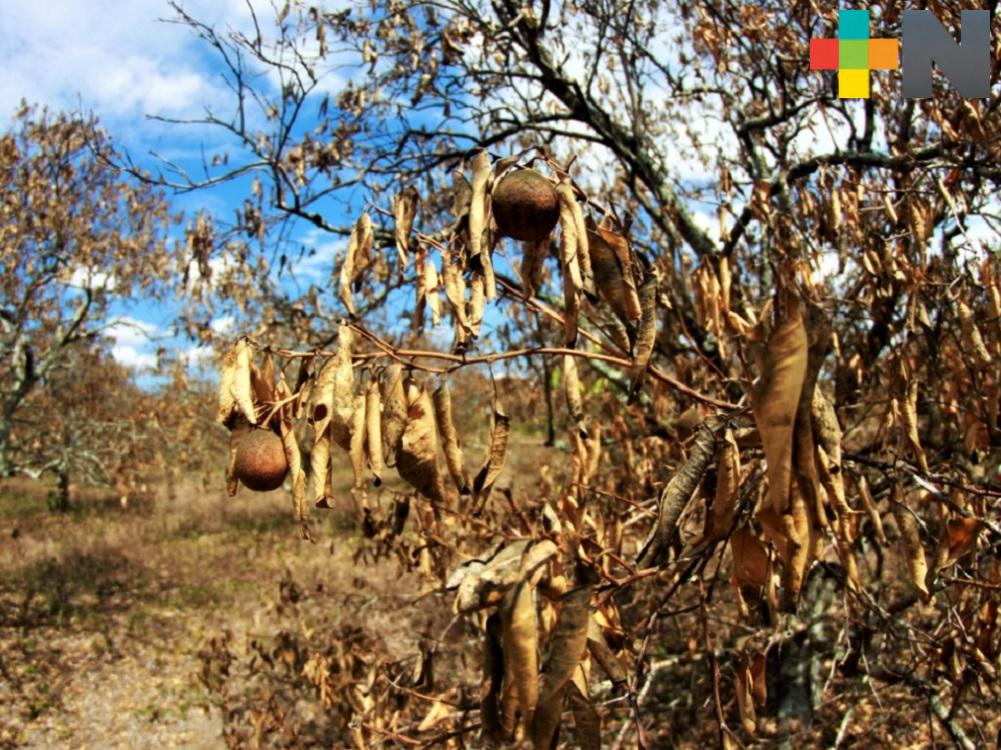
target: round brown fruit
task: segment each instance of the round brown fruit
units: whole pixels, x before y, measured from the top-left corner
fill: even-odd
[[[524,241],[536,241],[546,238],[554,228],[559,218],[559,203],[557,194],[550,181],[532,169],[519,169],[505,176],[494,189],[492,197],[493,213],[501,235]]]
[[[288,471],[288,465],[282,441],[275,433],[267,429],[253,428],[237,443],[235,462],[235,476],[248,488],[255,491],[271,491],[280,487]]]

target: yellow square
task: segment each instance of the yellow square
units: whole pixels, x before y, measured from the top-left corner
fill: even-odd
[[[867,99],[870,95],[870,74],[868,70],[848,69],[841,69],[838,74],[839,98],[857,98]]]

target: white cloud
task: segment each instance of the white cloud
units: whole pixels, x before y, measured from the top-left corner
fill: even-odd
[[[123,344],[116,344],[111,351],[112,355],[116,361],[123,365],[137,369],[150,369],[156,366],[157,358],[155,354],[141,351],[134,346]]]
[[[11,113],[22,98],[60,109],[72,109],[80,104],[103,117],[142,118],[147,112],[181,116],[198,110],[218,92],[220,83],[197,53],[197,41],[183,26],[158,22],[173,13],[164,0],[134,0],[112,6],[96,0],[52,0],[43,4],[0,0],[0,56],[4,61],[4,74],[0,79],[0,108]],[[216,17],[212,3],[202,2],[192,7],[195,14]]]
[[[235,318],[230,315],[226,315],[213,319],[209,325],[213,332],[220,334],[225,334],[232,330],[235,324]]]

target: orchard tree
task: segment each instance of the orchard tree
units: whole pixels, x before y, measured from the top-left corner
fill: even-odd
[[[116,301],[161,298],[180,267],[166,237],[171,220],[164,197],[157,191],[120,173],[112,164],[116,157],[108,137],[92,119],[62,114],[55,115],[24,105],[15,116],[10,130],[0,138],[0,390],[0,475],[6,476],[20,470],[35,473],[53,460],[30,450],[39,438],[32,430],[43,424],[21,411],[35,389],[45,388],[58,370],[76,369],[73,363],[97,356],[99,340],[107,325],[110,306]],[[60,391],[48,392],[48,408],[60,411]],[[79,449],[78,426],[67,424]]]
[[[807,3],[401,2],[330,10],[291,2],[249,32],[222,32],[177,12],[219,57],[234,95],[230,111],[215,105],[200,123],[219,127],[239,143],[203,178],[162,170],[158,182],[183,190],[244,178],[254,180],[233,231],[258,240],[232,256],[218,243],[210,251],[250,270],[266,296],[224,366],[219,417],[232,430],[230,489],[288,472],[303,535],[310,537],[307,510],[332,504],[329,454],[340,447],[352,458],[354,492],[365,498],[393,465],[413,492],[391,506],[363,501],[364,529],[440,594],[457,587],[453,607],[484,646],[481,700],[391,676],[362,701],[338,702],[342,684],[334,665],[302,672],[328,709],[336,737],[360,747],[380,736],[405,736],[407,744],[450,742],[475,731],[494,742],[529,737],[537,749],[553,747],[568,707],[578,746],[698,742],[707,724],[723,748],[763,740],[789,746],[839,742],[865,732],[882,744],[929,743],[940,732],[961,748],[986,744],[997,733],[998,607],[1001,480],[1001,276],[997,240],[1001,97],[964,101],[940,79],[930,100],[904,100],[895,74],[873,73],[870,99],[839,99],[834,75],[809,70],[809,39],[837,36],[837,8]],[[492,393],[489,448],[475,472],[453,420],[447,380],[456,371],[544,357],[559,369],[569,460],[510,492],[493,492],[513,426],[498,389]],[[303,230],[342,241],[326,282],[291,295]],[[899,37],[902,2],[877,2],[872,9],[872,37]],[[656,687],[664,671],[680,673],[687,697],[675,700]],[[936,2],[933,8],[949,30],[958,31],[961,3]],[[254,725],[281,727],[286,708],[272,703],[253,717]],[[877,683],[898,710],[882,713],[871,686]],[[691,652],[705,657],[701,675],[682,667]],[[299,447],[303,432],[313,443],[307,469]],[[448,323],[452,344],[428,332]]]

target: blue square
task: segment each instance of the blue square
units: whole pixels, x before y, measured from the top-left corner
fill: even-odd
[[[842,40],[860,40],[869,38],[870,11],[866,10],[840,10],[839,15],[838,38]]]

